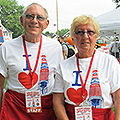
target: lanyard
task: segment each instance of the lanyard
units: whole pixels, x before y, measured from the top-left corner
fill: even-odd
[[[91,68],[92,65],[95,52],[95,49],[91,59],[89,67],[87,73],[85,80],[85,83],[83,85],[83,80],[81,75],[80,72],[79,62],[78,57],[78,53],[77,56],[77,65],[80,77],[82,87],[83,93],[82,95],[84,96],[82,96],[84,100],[85,95],[85,88],[87,81]]]
[[[26,57],[28,65],[31,78],[32,82],[32,87],[33,85],[33,77],[37,67],[39,59],[40,51],[41,51],[42,39],[42,35],[40,38],[40,42],[38,52],[36,61],[35,66],[33,72],[31,70],[30,62],[28,56],[27,50],[25,42],[25,38],[23,34],[22,39],[23,37],[23,44]]]

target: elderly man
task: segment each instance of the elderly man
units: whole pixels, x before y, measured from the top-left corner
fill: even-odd
[[[14,39],[7,42],[3,43],[0,49],[0,100],[2,100],[3,88],[3,86],[5,78],[7,79],[7,83],[6,88],[7,90],[4,97],[1,110],[1,120],[51,120],[49,119],[54,120],[57,118],[56,117],[53,110],[52,101],[52,91],[54,83],[54,77],[56,72],[56,68],[57,68],[62,59],[62,50],[61,46],[58,41],[55,41],[50,38],[46,37],[42,35],[42,31],[47,28],[47,27],[49,23],[47,10],[40,5],[36,3],[33,3],[27,7],[24,11],[22,16],[20,18],[21,24],[24,28],[24,34]]]

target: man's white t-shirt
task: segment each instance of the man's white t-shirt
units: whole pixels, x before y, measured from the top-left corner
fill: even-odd
[[[69,103],[70,104],[79,106],[90,105],[95,107],[96,108],[111,108],[113,104],[112,97],[112,95],[111,94],[118,90],[120,87],[120,66],[118,62],[114,56],[105,53],[99,52],[101,51],[96,50],[93,61],[89,76],[85,87],[87,91],[87,93],[85,101],[84,102],[81,96],[81,84],[80,77],[78,71],[76,59],[76,57],[75,55],[68,59],[67,59],[61,63],[58,69],[56,77],[55,85],[53,91],[53,92],[58,93],[64,93],[65,98],[65,102]],[[92,57],[88,58],[79,59],[79,64],[81,75],[83,79],[83,83],[85,83],[85,79],[88,69],[90,62],[91,58]]]
[[[0,48],[0,72],[3,76],[7,78],[7,82],[6,89],[10,89],[21,93],[25,93],[25,91],[30,90],[40,90],[42,95],[46,95],[51,94],[52,88],[53,90],[54,80],[54,74],[56,73],[56,69],[63,58],[62,52],[62,48],[58,41],[56,41],[43,35],[42,36],[42,46],[41,48],[39,60],[37,68],[33,77],[33,87],[31,84],[31,78],[29,74],[29,70],[28,65],[26,58],[24,49],[23,45],[23,41],[22,36],[19,36],[19,37],[12,40],[10,40],[6,42],[4,42]],[[38,50],[40,42],[36,43],[32,43],[25,41],[27,50],[28,56],[30,63],[32,73],[33,72],[35,65],[37,57]]]

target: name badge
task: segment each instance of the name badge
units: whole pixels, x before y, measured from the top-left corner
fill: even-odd
[[[38,113],[42,112],[41,107],[41,100],[40,91],[26,91],[25,95],[26,101],[26,113]]]
[[[75,107],[75,116],[76,120],[93,120],[92,117],[92,110],[91,106],[87,106],[83,107]]]

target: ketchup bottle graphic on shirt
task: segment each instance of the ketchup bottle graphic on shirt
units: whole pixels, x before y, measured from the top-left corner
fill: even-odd
[[[103,100],[101,88],[100,83],[98,76],[98,70],[97,69],[93,69],[92,72],[92,77],[90,85],[89,93],[89,97],[88,100],[89,104],[90,104],[96,108],[101,108],[102,106]]]
[[[41,54],[41,62],[40,75],[40,79],[38,83],[38,89],[42,91],[42,94],[46,93],[47,91],[48,77],[49,73],[49,69],[46,57],[47,56],[43,54],[42,56]]]

